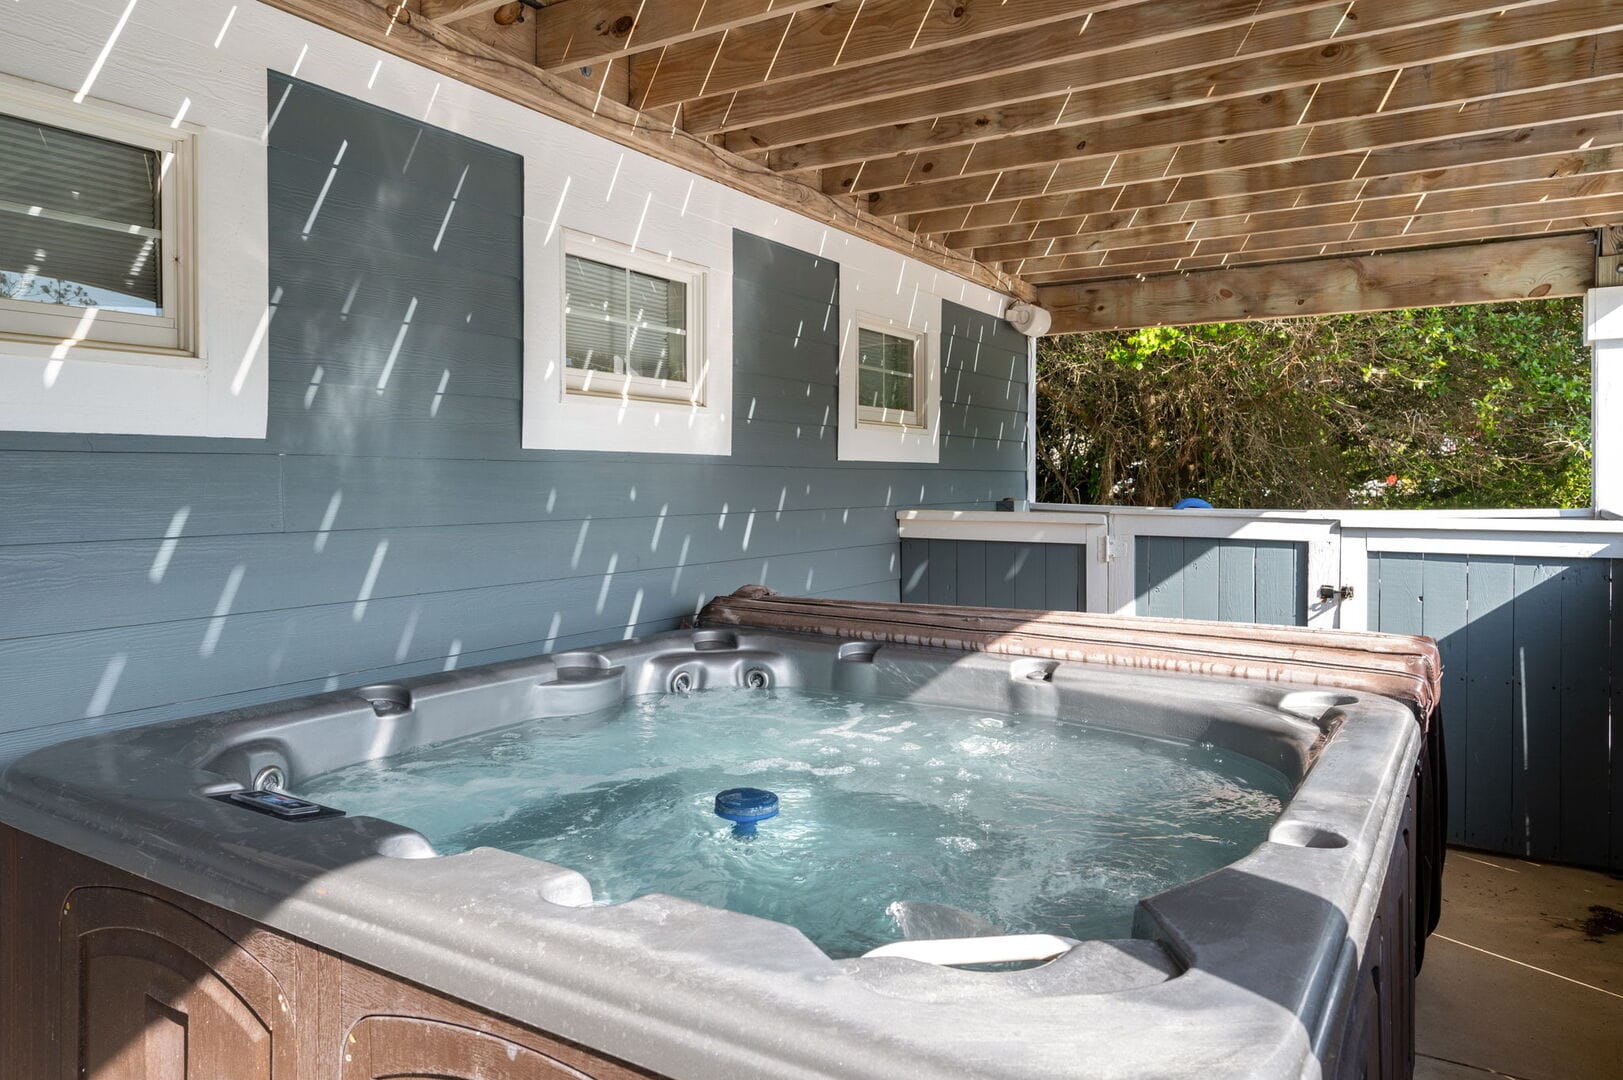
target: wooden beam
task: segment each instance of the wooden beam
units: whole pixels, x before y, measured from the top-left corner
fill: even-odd
[[[1387,243],[1379,252],[1348,243],[1307,245],[1264,252],[1244,252],[1233,255],[1207,255],[1172,258],[1177,252],[1170,247],[1143,250],[1144,261],[1035,273],[1024,279],[1040,286],[1074,285],[1110,280],[1137,279],[1150,280],[1159,275],[1191,273],[1206,270],[1248,268],[1269,265],[1319,263],[1342,256],[1385,256],[1409,250],[1499,243],[1512,238],[1548,238],[1561,235],[1592,236],[1597,222],[1591,217],[1500,226],[1489,231],[1452,232],[1407,236]],[[1075,256],[1071,259],[1098,258],[1094,256]]]
[[[1252,96],[1043,131],[847,165],[823,174],[824,191],[859,193],[904,186],[917,176],[991,174],[1171,148],[1222,169],[1245,162],[1245,151],[1231,145],[1271,134],[1280,159],[1407,142],[1458,132],[1461,125],[1491,111],[1486,103],[1567,86],[1587,86],[1587,112],[1617,112],[1623,104],[1615,86],[1623,69],[1623,30],[1406,69],[1394,76],[1386,72]],[[790,172],[817,162],[795,164],[769,157],[768,165]],[[1463,112],[1454,106],[1470,102],[1473,107]]]
[[[756,165],[685,132],[655,125],[632,108],[597,96],[591,90],[516,60],[454,29],[419,18],[407,24],[393,21],[386,11],[392,0],[263,0],[268,4],[642,153],[850,233],[986,287],[1027,299],[1034,294],[1029,286],[897,226]]]
[[[668,47],[656,55],[637,56],[632,72],[633,103],[645,108],[678,103],[708,95],[719,95],[776,80],[846,69],[979,40],[1003,33],[1075,18],[1091,9],[1116,6],[1133,0],[870,0],[839,0],[823,7],[800,11],[795,15]]]
[[[706,0],[702,3],[664,2],[657,0],[558,0],[534,14],[540,27],[537,63],[548,71],[589,66],[619,57],[768,20],[823,4],[828,0]]]
[[[712,95],[688,102],[683,108],[688,128],[697,133],[708,134],[857,105],[931,87],[944,87],[992,76],[1036,68],[1072,57],[1080,49],[1092,50],[1104,38],[1119,46],[1146,45],[1279,12],[1329,6],[1321,0],[1152,0],[1127,6],[1089,2],[1063,9],[1068,19],[1014,30],[995,39],[995,49],[977,40],[905,56],[883,63],[814,72],[797,78],[776,79],[729,94]]]
[[[1389,255],[1330,259],[1317,263],[1300,263],[1173,275],[1142,281],[1131,279],[1072,286],[1051,286],[1038,289],[1039,303],[1054,314],[1052,333],[1062,333],[1465,304],[1577,295],[1588,289],[1593,273],[1593,240],[1582,234],[1461,247],[1435,248]]]
[[[981,176],[915,182],[906,188],[869,193],[864,197],[867,209],[883,216],[900,216],[984,203],[1054,195],[1112,184],[1133,185],[1177,178],[1179,194],[1199,191],[1199,197],[1292,187],[1476,161],[1500,160],[1623,142],[1623,113],[1618,112],[1616,89],[1605,82],[1524,93],[1463,108],[1453,105],[1396,117],[1374,117],[1296,132],[1274,132],[1213,143],[1131,152]]]
[[[1608,224],[1598,229],[1596,238],[1597,252],[1596,279],[1594,284],[1598,287],[1623,286],[1623,224]]]
[[[1319,87],[1319,95],[1332,94],[1343,79],[1381,74],[1390,87],[1403,69],[1623,28],[1623,8],[1596,5],[1590,0],[1562,0],[1507,10],[1479,0],[1405,0],[1373,7],[1349,34],[1337,9],[1314,11],[1153,46],[1124,49],[1011,77],[988,79],[952,88],[730,133],[725,144],[738,151],[773,146],[766,160],[773,168],[823,167],[1010,136],[1082,121],[1090,123],[1299,87]]]
[[[1540,213],[1532,206],[1431,216],[1421,215],[1394,223],[1399,227],[1360,236],[1359,228],[1282,230],[1274,233],[1206,241],[1165,240],[1153,235],[1137,237],[1127,246],[1026,260],[1008,265],[1025,280],[1069,281],[1277,261],[1286,259],[1375,254],[1407,247],[1454,245],[1512,235],[1521,236],[1591,229],[1623,212],[1623,193],[1546,204]],[[1174,265],[1148,267],[1167,261]]]

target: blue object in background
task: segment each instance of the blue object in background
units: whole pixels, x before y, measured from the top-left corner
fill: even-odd
[[[1210,503],[1203,499],[1195,497],[1187,497],[1180,500],[1173,505],[1172,509],[1190,509],[1194,508],[1209,509],[1215,508]]]
[[[722,791],[716,795],[714,812],[719,816],[734,823],[733,835],[737,837],[747,837],[756,835],[758,822],[775,817],[779,814],[779,800],[776,794],[766,790],[749,787],[740,787]]]

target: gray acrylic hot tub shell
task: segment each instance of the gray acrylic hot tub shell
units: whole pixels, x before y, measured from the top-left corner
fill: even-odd
[[[743,630],[675,632],[594,650],[536,658],[366,689],[382,711],[351,690],[49,746],[15,763],[0,779],[0,819],[25,831],[348,956],[673,1077],[1316,1077],[1326,1042],[1342,1018],[1404,808],[1421,734],[1407,708],[1383,698],[1231,680],[1130,673],[1076,664]],[[792,927],[657,894],[613,906],[585,906],[591,889],[577,872],[489,848],[438,858],[419,834],[364,816],[289,823],[205,797],[247,786],[268,765],[296,778],[513,723],[604,708],[629,694],[660,693],[683,671],[700,687],[741,685],[758,668],[775,684],[1065,718],[1132,732],[1212,742],[1265,761],[1301,784],[1264,844],[1224,869],[1140,902],[1134,940],[1086,943],[1041,968],[999,973],[954,970],[902,959],[831,960]]]

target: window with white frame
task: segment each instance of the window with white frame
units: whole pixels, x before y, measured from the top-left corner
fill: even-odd
[[[565,243],[564,322],[565,390],[569,393],[704,404],[705,397],[704,360],[702,349],[702,272],[628,250],[581,238]]]
[[[925,335],[909,331],[899,332],[859,323],[857,356],[858,378],[857,414],[859,423],[923,427],[927,405],[923,398],[925,383],[921,369],[925,348]]]
[[[900,316],[889,317],[872,310],[842,316],[839,373],[839,418],[837,456],[839,460],[917,462],[939,461],[940,384],[933,332]],[[854,303],[858,290],[841,275],[842,306]]]
[[[176,127],[50,102],[0,98],[0,338],[16,341],[71,342],[75,347],[186,354],[193,350],[190,270],[192,135]]]
[[[528,449],[714,455],[730,455],[733,406],[730,266],[725,251],[694,230],[673,229],[661,242],[683,244],[681,251],[704,261],[687,261],[667,249],[658,252],[573,230],[554,231],[543,217],[526,217],[525,282],[537,302],[526,304],[522,446]]]

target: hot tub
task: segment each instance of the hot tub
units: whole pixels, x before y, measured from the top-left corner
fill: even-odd
[[[0,781],[0,818],[15,829],[314,946],[655,1073],[671,1077],[1400,1076],[1409,1068],[1413,783],[1422,735],[1408,707],[1383,697],[1284,684],[1119,671],[1093,665],[736,628],[692,630],[83,739],[42,750],[14,764]],[[750,830],[713,814],[710,800],[732,783],[774,789],[779,815]],[[242,805],[230,795],[268,787],[308,796],[327,810],[286,819]],[[731,756],[658,741],[668,728],[703,732],[708,721]],[[1153,808],[1110,814],[1148,783],[1167,788]],[[1114,793],[1099,788],[1125,769],[1135,780]]]

